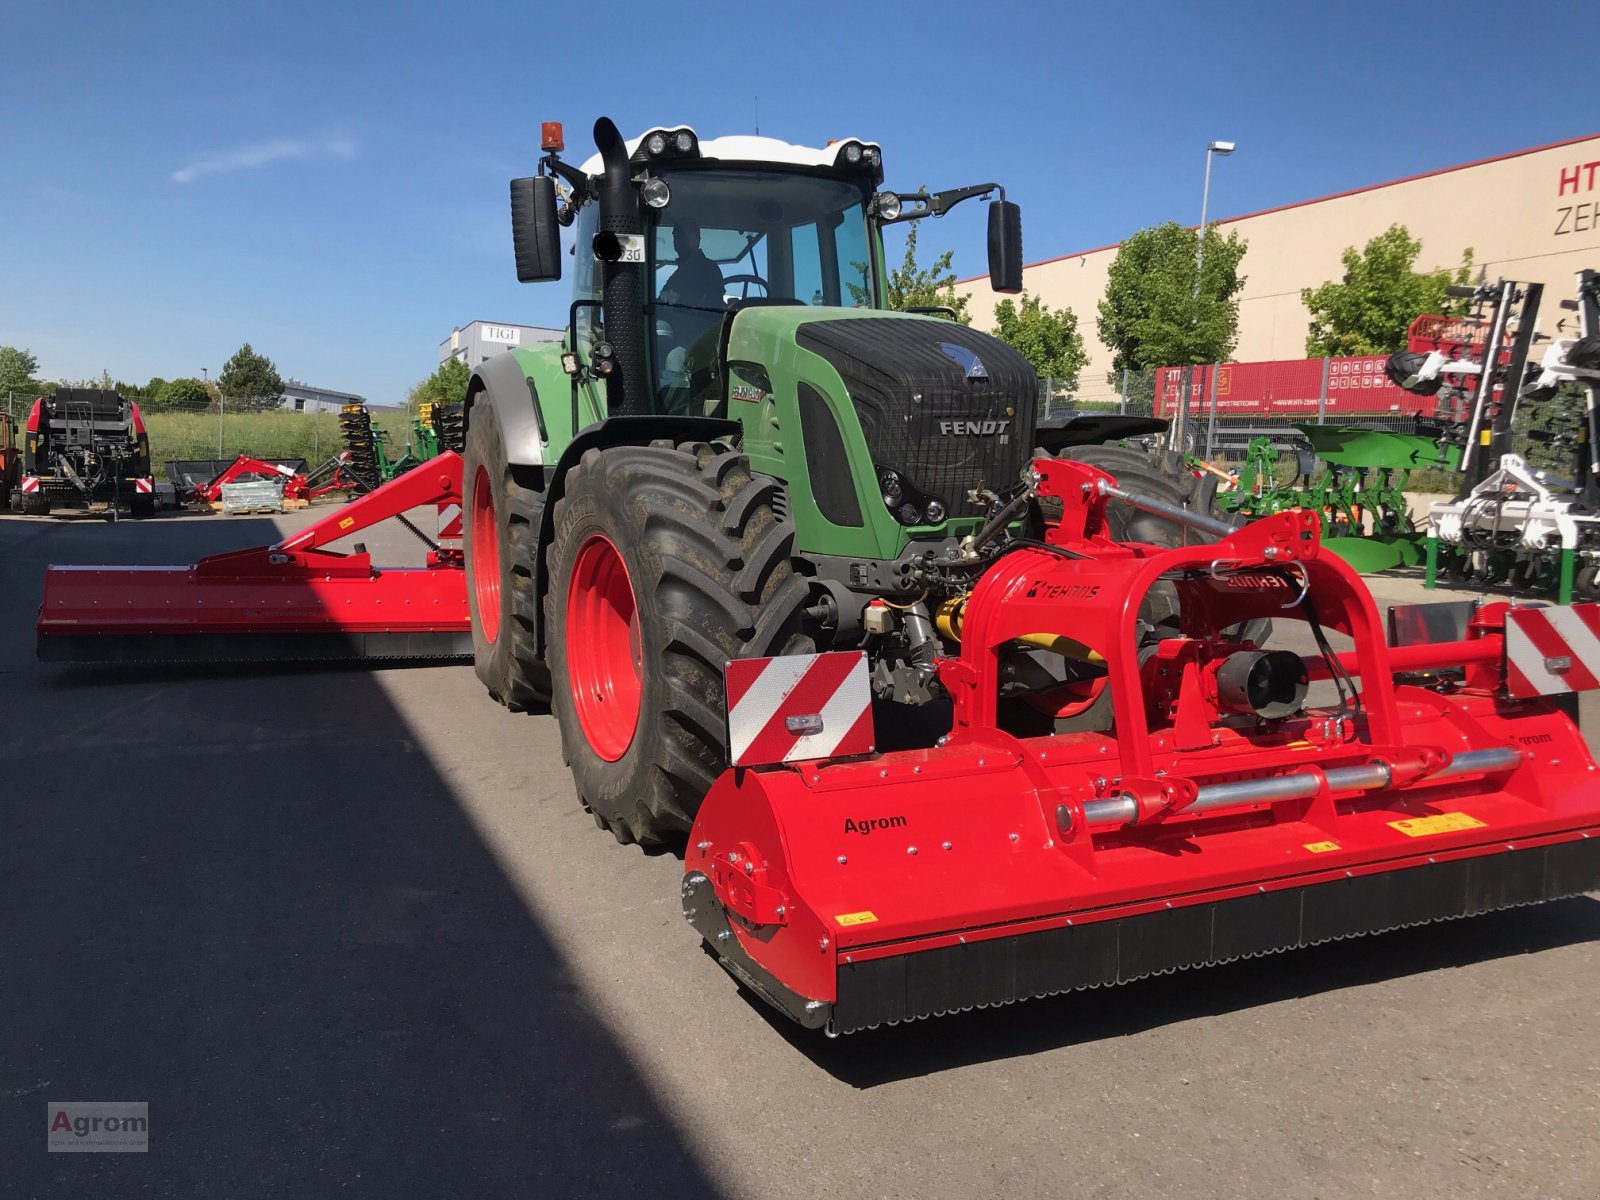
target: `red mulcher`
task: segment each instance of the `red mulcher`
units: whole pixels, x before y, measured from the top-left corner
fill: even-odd
[[[1117,487],[1111,476],[1080,463],[1037,459],[1032,495],[1063,503],[1043,542],[1017,542],[964,597],[941,606],[935,624],[960,654],[937,660],[939,678],[954,700],[954,725],[933,748],[874,754],[864,676],[852,653],[741,661],[729,683],[734,763],[705,796],[688,841],[682,892],[685,914],[730,972],[800,1023],[838,1033],[1581,893],[1600,885],[1600,790],[1595,764],[1565,706],[1573,691],[1600,684],[1600,611],[1488,605],[1474,610],[1461,638],[1433,644],[1387,646],[1372,596],[1341,558],[1321,554],[1316,515],[1290,511],[1237,530]],[[325,546],[417,505],[461,501],[460,459],[448,453],[275,545],[169,569],[50,568],[38,628],[41,657],[93,661],[213,658],[406,657],[470,653],[465,580],[458,555],[435,549],[425,570],[393,571]],[[1003,648],[1021,641],[1105,665],[1099,689],[1110,689],[1111,730],[1017,737],[999,727]],[[1111,540],[1105,510],[1110,497],[1222,536],[1221,542],[1171,549]],[[1306,622],[1320,652],[1306,656],[1228,640],[1223,631],[1258,617]],[[1157,583],[1177,590],[1180,634],[1140,645],[1140,602]],[[1329,634],[1350,638],[1352,650],[1335,652]],[[1331,698],[1307,704],[1315,680]]]
[[[730,769],[702,803],[685,859],[684,912],[731,972],[800,1023],[837,1033],[1065,991],[1580,893],[1600,886],[1600,782],[1584,739],[1549,691],[1570,692],[1565,674],[1593,687],[1577,654],[1600,648],[1597,608],[1513,610],[1501,603],[1477,610],[1464,640],[1396,649],[1386,646],[1373,598],[1346,562],[1320,552],[1316,515],[1294,511],[1256,522],[1213,544],[1168,550],[1112,543],[1103,532],[1106,498],[1121,494],[1109,477],[1081,464],[1038,460],[1039,494],[1064,500],[1064,518],[1043,544],[1004,556],[963,603],[939,613],[940,632],[961,638],[961,656],[939,661],[939,676],[955,698],[955,727],[935,749]],[[1000,646],[1067,630],[1068,652],[1105,661],[1116,731],[1016,738],[998,728]],[[1221,631],[1247,618],[1307,618],[1324,653],[1307,657],[1225,641]],[[1179,591],[1183,635],[1136,654],[1139,601],[1163,578]],[[1301,701],[1312,678],[1334,682],[1335,705],[1305,708]],[[1571,626],[1571,644],[1549,641],[1550,611]],[[807,715],[780,704],[773,715],[805,730]],[[1352,652],[1332,652],[1328,630],[1354,640]],[[1506,663],[1533,659],[1534,684]]]

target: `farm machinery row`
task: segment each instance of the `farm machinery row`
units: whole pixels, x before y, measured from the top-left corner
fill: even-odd
[[[1574,296],[1562,301],[1563,316],[1552,339],[1537,332],[1543,285],[1505,282],[1479,291],[1477,298],[1488,307],[1487,319],[1443,326],[1435,344],[1423,357],[1414,352],[1401,369],[1410,371],[1401,386],[1423,391],[1447,384],[1474,390],[1472,418],[1461,463],[1463,484],[1452,501],[1431,507],[1427,535],[1428,586],[1443,572],[1454,580],[1524,588],[1555,594],[1560,602],[1600,599],[1600,439],[1600,272],[1578,271]],[[1583,396],[1581,416],[1571,429],[1556,428],[1551,400],[1576,392]],[[1513,452],[1519,432],[1528,439],[1527,455]],[[1539,342],[1547,343],[1535,362],[1533,353]]]
[[[65,661],[470,658],[490,693],[510,708],[553,711],[581,803],[622,842],[684,846],[683,915],[733,977],[804,1026],[840,1033],[1573,894],[1600,884],[1600,787],[1566,702],[1596,681],[1578,632],[1600,626],[1594,609],[1475,608],[1442,643],[1386,639],[1374,601],[1351,566],[1324,550],[1316,513],[1280,511],[1240,527],[1210,511],[1177,460],[1103,443],[1125,425],[1036,423],[1037,376],[1011,346],[933,315],[885,310],[883,228],[988,195],[991,285],[1021,288],[1020,214],[996,183],[905,196],[884,190],[880,147],[854,138],[814,149],[746,136],[702,141],[689,127],[659,127],[628,143],[602,118],[588,163],[566,162],[559,126],[545,126],[539,174],[511,184],[518,278],[559,279],[562,227],[576,227],[574,299],[563,344],[503,354],[479,366],[470,385],[464,442],[276,544],[166,569],[50,568],[39,619],[40,656]],[[422,567],[389,570],[336,543],[424,504],[465,509],[463,552],[435,544]],[[1274,624],[1303,626],[1312,654],[1272,647]]]
[[[1241,466],[1230,470],[1191,458],[1190,468],[1219,478],[1217,505],[1248,519],[1300,507],[1320,514],[1326,546],[1365,572],[1427,562],[1429,587],[1441,571],[1454,580],[1555,592],[1562,603],[1600,598],[1600,498],[1590,429],[1600,373],[1596,272],[1582,271],[1577,278],[1576,296],[1562,306],[1577,313],[1575,336],[1548,339],[1536,332],[1543,285],[1506,282],[1451,289],[1478,309],[1473,317],[1422,317],[1413,323],[1410,349],[1391,356],[1386,369],[1392,383],[1420,397],[1434,399],[1448,391],[1459,422],[1417,418],[1408,431],[1342,425],[1294,424],[1289,446],[1298,459],[1293,474],[1285,477],[1278,438],[1262,436],[1251,440]],[[1460,481],[1454,500],[1433,505],[1423,529],[1412,519],[1406,492],[1413,471],[1421,469],[1457,474]],[[1576,391],[1584,395],[1582,422],[1560,430],[1554,415]],[[1526,438],[1541,464],[1512,452],[1514,438]],[[1537,363],[1530,354],[1541,340],[1549,342]]]
[[[439,402],[422,402],[412,422],[406,450],[390,458],[388,432],[375,427],[365,404],[344,405],[339,415],[342,448],[313,470],[301,459],[269,459],[242,453],[229,462],[168,462],[167,469],[184,502],[199,512],[281,511],[302,507],[330,496],[345,497],[370,491],[447,450],[461,449],[462,405]]]

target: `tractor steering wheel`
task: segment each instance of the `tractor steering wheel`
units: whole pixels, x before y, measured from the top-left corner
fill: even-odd
[[[759,285],[767,295],[771,295],[771,288],[768,281],[756,274],[747,273],[724,276],[724,284],[740,283],[744,285],[741,295],[741,300],[747,300],[749,286],[753,283]]]

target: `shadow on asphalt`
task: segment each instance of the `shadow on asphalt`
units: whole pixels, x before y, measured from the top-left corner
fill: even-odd
[[[1186,971],[1127,984],[918,1021],[830,1040],[800,1029],[751,996],[776,1031],[818,1066],[846,1084],[866,1088],[972,1065],[1138,1033],[1154,1028],[1426,973],[1600,940],[1600,899],[1578,898],[1338,942],[1205,969]]]
[[[56,526],[46,538],[0,524],[0,673],[10,765],[0,800],[0,1125],[9,1147],[6,1195],[301,1196],[717,1195],[717,1189],[574,981],[568,967],[369,671],[119,678],[111,684],[62,677],[32,660],[32,627],[44,561],[160,563],[274,539],[271,521],[169,524],[153,539],[138,526]],[[150,1103],[151,1151],[143,1155],[46,1155],[44,1144],[47,1100],[141,1100]]]

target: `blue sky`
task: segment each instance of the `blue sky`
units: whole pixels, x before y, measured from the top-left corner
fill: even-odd
[[[593,117],[607,113],[629,134],[653,124],[690,123],[704,136],[753,131],[758,104],[761,133],[807,144],[856,135],[883,143],[889,186],[907,190],[998,179],[1022,205],[1028,261],[1114,242],[1145,224],[1197,220],[1206,141],[1229,138],[1241,146],[1213,175],[1212,214],[1249,211],[1600,130],[1600,115],[1581,93],[1593,39],[1577,36],[1581,6],[1528,3],[1384,4],[958,3],[658,4],[140,3],[8,2],[0,7],[6,117],[0,124],[0,343],[31,347],[46,378],[212,374],[247,339],[291,376],[391,403],[435,366],[438,342],[471,318],[555,325],[565,320],[565,285],[518,286],[510,252],[505,181],[533,170],[540,120],[563,120],[572,157],[584,158]],[[983,208],[969,204],[924,229],[924,249],[953,248],[961,275],[983,270]],[[1499,106],[1491,80],[1514,48],[1530,80]]]

